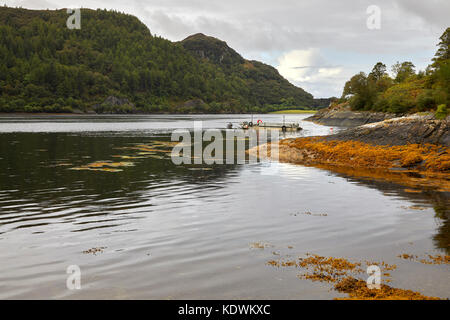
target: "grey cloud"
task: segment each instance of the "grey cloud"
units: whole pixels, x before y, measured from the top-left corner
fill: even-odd
[[[419,17],[427,24],[437,27],[439,29],[445,26],[449,26],[450,8],[450,1],[432,0],[423,1],[419,0],[399,0],[398,3],[402,9]]]
[[[358,1],[348,0],[335,1],[329,0],[303,1],[283,0],[274,1],[244,0],[213,1],[209,0],[157,0],[143,1],[135,0],[126,3],[116,0],[103,1],[99,0],[71,1],[61,0],[56,4],[61,7],[79,4],[84,7],[113,8],[137,15],[146,23],[152,32],[172,40],[180,40],[193,33],[200,32],[221,38],[240,51],[252,55],[257,55],[261,52],[280,52],[297,49],[306,49],[311,47],[330,48],[368,53],[381,52],[406,52],[419,48],[426,48],[447,27],[450,2],[446,0],[431,0],[427,1],[411,0],[378,0],[376,4],[380,6],[382,13],[382,30],[367,30],[366,25],[366,8],[375,2],[371,0]],[[27,0],[23,1],[5,1],[16,5],[21,2],[24,7],[55,7],[54,3],[42,0]]]

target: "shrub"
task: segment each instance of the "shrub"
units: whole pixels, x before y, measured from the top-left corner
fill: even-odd
[[[374,105],[373,110],[376,111],[384,112],[388,110],[389,106],[389,104],[388,100],[381,95],[379,95]]]
[[[430,90],[426,90],[417,96],[417,107],[418,111],[424,111],[434,109],[435,105],[436,107],[436,102],[434,98],[433,99],[432,91]]]
[[[60,108],[60,112],[65,113],[73,113],[73,110],[71,106],[63,106],[65,107]]]
[[[436,119],[445,119],[449,113],[449,112],[446,105],[444,104],[442,104],[438,106],[435,114]]]
[[[383,98],[385,98],[389,105],[387,111],[395,113],[402,113],[407,112],[415,107],[417,103],[417,98],[423,91],[423,81],[414,80],[412,81],[407,81],[396,85],[390,88],[383,94]]]

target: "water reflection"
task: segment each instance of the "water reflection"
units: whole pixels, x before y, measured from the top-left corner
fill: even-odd
[[[449,207],[448,198],[446,198],[445,201],[439,201],[439,204],[436,204],[433,208],[435,212],[435,217],[437,218],[437,222],[438,226],[436,235],[433,236],[433,240],[436,247],[444,250],[448,254],[450,254],[450,230]]]
[[[189,196],[200,197],[202,192],[211,189],[219,189],[223,187],[228,176],[236,173],[237,165],[211,165],[208,171],[200,170],[194,166],[176,166],[166,157],[161,159],[147,158],[133,160],[134,165],[121,172],[115,173],[104,172],[74,171],[68,169],[91,162],[110,160],[116,154],[121,152],[117,148],[126,147],[155,139],[139,137],[82,136],[52,133],[40,135],[28,133],[0,134],[0,149],[3,156],[0,165],[3,169],[1,173],[0,188],[4,192],[0,202],[2,209],[0,216],[0,225],[4,227],[11,224],[18,228],[41,226],[57,222],[74,222],[87,218],[92,219],[97,216],[98,220],[83,223],[109,222],[96,227],[109,227],[133,212],[132,216],[127,216],[126,219],[139,218],[138,213],[151,209],[153,197],[164,197],[164,194],[180,196],[178,201]]]
[[[85,132],[72,131],[75,121],[63,118],[46,130],[48,118],[34,119],[31,133],[21,121],[11,121],[6,131],[0,118],[0,181],[0,286],[0,297],[31,297],[45,291],[45,297],[65,297],[70,294],[62,289],[42,290],[50,287],[59,289],[60,271],[73,263],[85,264],[93,276],[86,281],[98,291],[83,291],[82,297],[106,297],[105,292],[115,292],[111,287],[126,291],[130,297],[158,298],[177,297],[257,298],[314,297],[330,297],[328,292],[317,293],[317,288],[304,286],[299,294],[298,282],[280,282],[270,269],[264,269],[267,257],[254,250],[249,253],[248,243],[263,240],[283,248],[291,245],[300,253],[311,252],[337,254],[347,257],[377,249],[384,255],[394,257],[401,252],[396,244],[413,240],[423,252],[435,248],[449,253],[448,193],[439,191],[439,186],[417,184],[419,177],[411,176],[409,180],[399,173],[340,171],[285,164],[270,165],[266,163],[235,165],[174,165],[165,153],[158,157],[128,148],[140,144],[150,144],[156,140],[168,140],[169,126],[182,128],[192,124],[192,117],[182,115],[178,120],[168,117],[136,119],[138,126],[145,126],[145,130],[139,131],[132,122],[116,119],[78,120],[96,130]],[[98,161],[125,161],[134,163],[119,172],[69,170]],[[330,128],[302,122],[305,129],[302,135],[327,134]],[[225,117],[213,116],[204,123],[205,128],[216,128],[226,124]],[[106,247],[105,253],[92,257],[81,254],[93,246]],[[107,128],[118,127],[122,130],[107,132],[97,131],[97,123],[106,123]],[[327,213],[325,217],[292,214],[304,212]],[[437,288],[442,282],[438,275],[429,281]],[[32,278],[36,285],[31,289],[27,282]],[[422,211],[412,210],[412,206],[425,207]],[[127,156],[136,158],[122,159],[114,156]],[[403,228],[397,227],[402,223],[408,224]],[[407,192],[409,188],[421,192]]]
[[[434,243],[436,248],[441,249],[448,254],[450,251],[450,232],[449,225],[450,201],[449,192],[443,192],[436,190],[435,184],[427,188],[421,188],[416,184],[417,180],[409,182],[406,176],[414,177],[416,179],[421,177],[413,173],[394,173],[384,170],[359,170],[338,168],[334,167],[332,173],[334,175],[344,177],[350,182],[380,191],[384,194],[391,197],[397,197],[408,200],[413,204],[412,208],[419,209],[423,207],[432,207],[435,213],[437,228],[436,233],[433,237]],[[405,189],[405,186],[413,186],[417,188],[418,192],[413,192],[409,189]]]

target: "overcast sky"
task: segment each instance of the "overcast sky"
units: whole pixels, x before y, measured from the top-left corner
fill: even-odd
[[[138,16],[149,28],[152,33],[174,41],[179,41],[192,34],[199,32],[219,38],[225,41],[245,58],[259,60],[277,68],[281,74],[293,83],[303,88],[317,97],[340,96],[344,84],[352,75],[360,71],[369,72],[376,62],[381,61],[390,66],[397,61],[411,60],[418,69],[424,69],[429,63],[436,50],[439,37],[450,24],[450,0],[444,0],[288,0],[228,0],[224,1],[206,0],[129,0],[125,1],[111,0],[38,0],[10,1],[0,0],[8,5],[36,9],[76,7],[114,9]],[[372,15],[367,13],[367,8],[375,4],[380,10],[380,29],[371,29],[367,28],[367,21]]]

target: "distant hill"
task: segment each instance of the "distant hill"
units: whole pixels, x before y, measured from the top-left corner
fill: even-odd
[[[275,105],[291,105],[313,107],[315,103],[312,95],[300,88],[293,85],[279,74],[279,72],[272,66],[256,61],[247,60],[227,45],[227,43],[216,38],[199,33],[188,37],[180,42],[184,48],[197,58],[201,62],[208,62],[212,63],[223,70],[226,75],[232,78],[238,78],[244,81],[249,90],[247,97],[253,104],[258,105],[272,104]]]
[[[207,60],[228,70],[232,67],[244,64],[246,60],[234,50],[228,46],[226,42],[213,37],[207,36],[201,33],[199,33],[190,36],[180,42],[186,50],[193,54],[198,58]]]
[[[301,106],[309,108],[327,104],[313,99],[312,95],[290,83],[280,75],[275,68],[257,61],[247,61],[221,40],[201,34],[197,34],[175,43],[162,38],[153,36],[148,28],[134,16],[112,11],[81,9],[81,30],[71,30],[66,27],[66,21],[69,16],[65,10],[31,10],[16,8],[0,7],[0,112],[93,112],[104,113],[169,112],[181,113],[196,112],[222,113],[227,112],[267,112]]]

